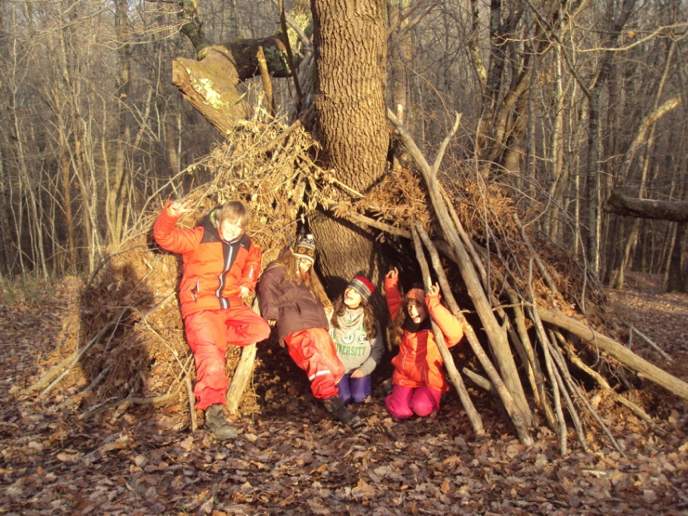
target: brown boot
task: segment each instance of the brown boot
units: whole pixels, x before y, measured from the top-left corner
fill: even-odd
[[[226,440],[236,438],[238,434],[236,429],[230,424],[225,415],[223,406],[219,404],[214,404],[207,408],[205,412],[205,427],[213,433],[218,440]]]
[[[355,425],[361,421],[360,417],[350,412],[346,407],[338,396],[335,396],[324,401],[324,405],[326,410],[331,413],[334,419],[349,426]]]

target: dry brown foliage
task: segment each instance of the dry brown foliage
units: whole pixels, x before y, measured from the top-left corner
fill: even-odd
[[[161,198],[155,209],[144,214],[120,247],[109,249],[76,303],[80,321],[65,326],[63,336],[75,345],[57,350],[58,355],[95,342],[71,377],[74,392],[93,384],[79,399],[87,406],[125,399],[164,397],[188,407],[185,379],[194,377],[194,364],[186,344],[176,294],[181,272],[179,256],[159,250],[150,236],[153,223],[165,200]],[[298,219],[319,206],[332,209],[336,216],[345,218],[357,213],[399,229],[409,230],[419,220],[435,238],[440,238],[426,191],[419,174],[408,168],[392,170],[368,192],[354,192],[336,180],[334,172],[321,169],[312,160],[318,144],[297,124],[290,127],[276,121],[266,122],[258,116],[240,127],[201,164],[186,171],[192,175],[201,167],[212,178],[183,197],[194,211],[180,220],[181,227],[193,227],[214,207],[228,200],[243,200],[252,212],[249,233],[262,251],[265,266],[294,238]],[[528,265],[533,257],[513,216],[518,210],[505,186],[480,184],[464,176],[451,179],[445,176],[442,182],[461,222],[474,242],[490,253],[491,288],[498,299],[506,280],[527,300],[530,296],[530,284],[540,302],[568,308],[577,305],[584,290],[581,269],[565,254],[535,236],[530,214],[521,212],[529,236],[561,295],[556,299],[537,267]],[[459,297],[465,298],[458,270],[447,270]],[[247,393],[241,407],[244,412],[258,410],[252,393]],[[228,353],[228,371],[233,371],[241,351],[231,347]],[[182,178],[171,179],[168,191],[177,191]],[[456,267],[447,261],[448,269]]]

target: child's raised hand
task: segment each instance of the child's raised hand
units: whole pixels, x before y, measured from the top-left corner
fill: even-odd
[[[182,214],[191,212],[192,211],[185,203],[178,201],[173,201],[167,208],[168,214],[173,217],[180,217]]]
[[[395,267],[389,271],[388,272],[385,276],[385,278],[391,278],[389,279],[396,278],[397,278],[399,273],[398,274],[398,269]]]
[[[440,291],[440,287],[438,283],[435,283],[429,287],[426,293],[427,298],[428,297],[435,297],[439,295]]]
[[[247,302],[251,291],[250,290],[249,288],[243,285],[239,287],[239,297],[243,300],[241,301]]]

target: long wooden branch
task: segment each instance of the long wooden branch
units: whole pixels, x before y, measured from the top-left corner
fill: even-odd
[[[418,148],[410,134],[392,112],[388,109],[388,116],[406,147],[414,158],[425,181],[432,204],[445,238],[450,244],[458,261],[460,271],[465,284],[488,337],[492,350],[497,358],[497,366],[519,412],[518,416],[524,425],[534,420],[520,380],[516,366],[505,331],[501,327],[493,313],[486,293],[475,271],[465,247],[458,236],[440,192],[438,183],[432,172],[432,168]],[[532,440],[528,435],[527,440]]]
[[[237,414],[240,402],[252,376],[257,348],[255,343],[243,348],[239,362],[235,370],[226,396],[227,402],[227,407],[231,414]],[[258,298],[256,295],[251,307],[256,313],[260,315],[260,311],[258,303]]]
[[[428,250],[446,301],[451,311],[461,322],[464,327],[464,333],[474,353],[478,359],[499,396],[521,440],[526,442],[530,437],[527,430],[527,425],[519,418],[520,414],[508,389],[480,343],[471,325],[467,322],[454,298],[438,255],[432,244],[429,237],[420,224],[417,224],[414,233],[420,236]]]
[[[550,330],[551,339],[549,343],[553,358],[560,369],[563,377],[572,393],[576,395],[580,402],[597,422],[607,436],[614,447],[625,456],[621,447],[618,442],[613,436],[609,428],[604,422],[581,391],[580,387],[573,381],[566,363],[562,352],[558,346],[556,337],[553,330]],[[587,444],[583,442],[583,446],[587,449]]]
[[[625,216],[640,218],[671,221],[676,222],[688,222],[688,202],[684,201],[665,201],[649,199],[633,198],[624,195],[619,192],[612,192],[611,196],[606,200],[605,211]]]
[[[441,329],[430,317],[435,341],[442,357],[450,380],[457,392],[471,423],[476,436],[486,435],[484,429],[481,418],[474,406],[461,377],[457,369],[452,356],[446,344]],[[430,287],[429,281],[430,273],[428,265],[423,252],[423,247],[417,232],[413,231],[413,241],[417,259],[426,282],[426,289]]]
[[[537,312],[543,322],[562,328],[574,334],[589,345],[600,349],[633,371],[688,401],[688,384],[638,356],[618,342],[595,331],[585,324],[562,313],[549,310],[537,306]]]

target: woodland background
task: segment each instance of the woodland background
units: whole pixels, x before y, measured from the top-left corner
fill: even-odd
[[[492,2],[486,3],[449,0],[390,0],[389,9],[387,96],[423,152],[433,154],[454,122],[455,113],[461,114],[461,125],[449,146],[443,167],[448,173],[507,186],[517,204],[535,209],[538,229],[607,284],[623,285],[623,271],[630,268],[668,275],[673,254],[675,271],[670,289],[686,290],[686,223],[623,217],[603,209],[613,190],[628,196],[664,201],[686,201],[688,162],[686,158],[686,4],[681,1]],[[46,278],[91,273],[108,245],[119,245],[141,216],[172,195],[183,195],[210,175],[203,161],[221,137],[182,98],[171,82],[171,63],[177,57],[196,58],[188,39],[180,35],[180,3],[117,0],[113,3],[85,0],[76,2],[4,1],[0,9],[0,58],[4,72],[0,84],[0,208],[6,221],[0,228],[2,279],[30,273]],[[280,30],[277,2],[234,0],[230,2],[205,1],[200,5],[204,33],[215,42],[270,35]],[[535,46],[534,33],[545,29],[551,12],[575,20],[551,36],[545,49]],[[285,115],[295,99],[291,78],[273,79],[277,107]],[[489,142],[510,142],[508,131],[515,133],[508,149],[489,149]],[[485,163],[502,167],[500,174],[480,175]],[[172,193],[167,181],[182,174]],[[528,89],[525,98],[514,88]],[[259,78],[245,81],[249,89]]]
[[[368,167],[321,169],[313,163],[333,150],[308,132],[309,123],[326,127],[307,109],[294,117],[309,94],[273,68],[270,84],[248,72],[238,88],[251,111],[225,134],[198,106],[211,105],[213,89],[197,74],[181,95],[171,80],[205,53],[206,42],[225,42],[225,50],[280,32],[278,1],[14,2],[0,2],[0,118],[0,207],[7,222],[0,227],[3,331],[11,365],[1,377],[10,396],[2,411],[2,485],[8,501],[2,512],[90,511],[99,506],[112,513],[277,513],[293,511],[327,513],[336,498],[343,512],[390,514],[459,511],[524,513],[581,510],[611,514],[658,507],[677,512],[686,509],[686,405],[604,355],[587,338],[549,319],[543,328],[537,309],[545,306],[588,317],[584,327],[622,338],[640,356],[674,374],[685,400],[685,292],[688,288],[688,233],[686,135],[686,6],[684,2],[594,1],[489,2],[378,0],[358,5],[387,16],[385,78],[385,97],[391,123],[374,145],[391,141],[389,156],[402,163],[378,178]],[[473,265],[460,268],[481,270],[487,310],[478,319],[453,265],[443,262],[457,298],[506,377],[505,356],[531,384],[520,395],[525,404],[515,411],[498,375],[486,374],[502,395],[503,408],[489,386],[468,385],[469,401],[451,396],[439,419],[396,425],[380,405],[385,387],[376,382],[376,402],[359,408],[365,425],[353,434],[331,423],[308,400],[307,385],[275,343],[259,348],[254,385],[230,410],[242,430],[242,439],[219,446],[196,428],[195,413],[185,393],[193,373],[175,300],[178,260],[151,250],[147,236],[154,216],[168,198],[192,198],[200,212],[234,194],[256,203],[251,231],[271,257],[296,226],[297,215],[311,216],[338,199],[331,217],[374,228],[373,212],[383,221],[372,248],[386,240],[399,251],[389,261],[413,270],[411,231],[417,221],[438,238],[430,202],[412,164],[421,155],[443,157],[437,179],[447,187],[445,200],[465,226]],[[520,323],[525,306],[529,317],[516,336],[536,342],[537,355],[513,364],[504,328]],[[642,279],[652,278],[652,295],[625,304],[618,299]],[[289,31],[299,62],[307,63],[313,49]],[[463,345],[456,363],[482,372],[476,358]],[[292,30],[309,2],[286,4]],[[313,0],[320,14],[355,4]],[[342,105],[333,120],[361,114],[360,106]],[[191,88],[205,91],[204,103],[188,104]],[[367,58],[374,54],[349,47],[345,56]],[[470,398],[485,423],[468,418]],[[355,180],[366,176],[373,184],[358,193]],[[342,246],[336,236],[329,245],[328,259]],[[549,352],[558,360],[541,376]],[[521,438],[513,438],[504,407]],[[503,287],[514,302],[503,307]],[[492,340],[503,338],[502,356]],[[624,285],[631,270],[636,283]]]

